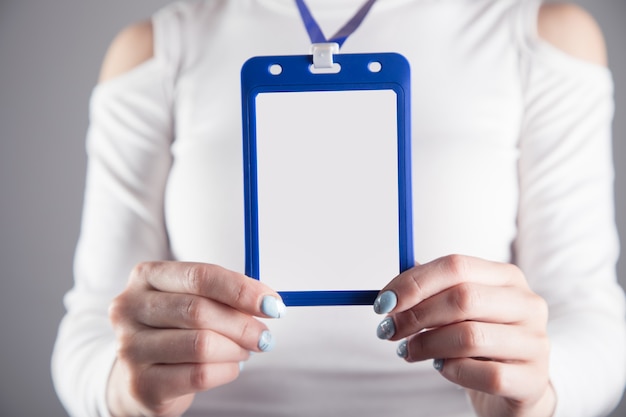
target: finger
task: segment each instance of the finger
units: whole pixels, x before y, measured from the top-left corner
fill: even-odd
[[[531,362],[548,356],[549,348],[548,338],[545,334],[533,331],[521,326],[486,323],[467,321],[422,332],[411,337],[407,341],[405,359],[410,362],[436,358],[486,358],[498,361],[519,362]]]
[[[202,329],[211,330],[229,338],[248,350],[257,350],[258,342],[263,332],[267,330],[267,326],[250,316],[228,306],[200,296],[187,294],[167,293],[156,291],[142,292],[143,303],[133,303],[138,308],[135,318],[140,324],[154,328],[189,329]]]
[[[239,374],[239,363],[219,363],[217,364],[198,364],[154,365],[144,369],[131,379],[134,394],[143,404],[152,409],[157,409],[166,406],[168,402],[183,396],[211,389],[229,383],[236,379]]]
[[[118,355],[122,360],[135,364],[162,364],[239,362],[248,359],[249,355],[248,351],[229,339],[215,332],[203,330],[160,330],[146,330],[135,333],[132,338],[132,343],[121,344]]]
[[[447,359],[440,363],[439,372],[447,379],[454,383],[466,388],[514,400],[536,397],[545,387],[549,382],[547,372],[542,372],[540,367],[529,366],[519,363],[507,363],[466,358],[458,359]]]
[[[509,264],[493,262],[477,258],[457,255],[450,255],[425,264],[414,267],[404,272],[392,280],[380,293],[379,298],[384,298],[387,292],[395,294],[397,299],[394,303],[388,304],[389,308],[377,309],[377,313],[384,313],[404,311],[441,292],[448,288],[467,282],[495,286],[520,286],[527,287],[525,279],[519,268]]]
[[[398,340],[426,329],[444,326],[465,321],[474,321],[507,324],[535,322],[540,325],[546,322],[548,313],[545,301],[540,297],[524,288],[516,287],[499,287],[465,282],[447,289],[423,301],[410,309],[397,313],[387,319],[394,322],[380,324],[392,329],[394,333],[379,331],[386,338],[392,340]]]
[[[270,288],[259,281],[216,265],[197,263],[171,262],[155,262],[151,263],[143,263],[136,266],[132,274],[134,281],[142,282],[159,291],[177,293],[199,295],[219,302],[251,315],[277,318],[284,314],[285,308],[280,296]]]

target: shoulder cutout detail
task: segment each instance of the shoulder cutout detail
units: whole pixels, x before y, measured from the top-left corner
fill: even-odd
[[[607,66],[607,57],[605,41],[601,29],[593,17],[585,10],[579,6],[568,3],[548,3],[542,5],[539,11],[538,22],[538,33],[539,37],[571,56],[603,66]]]
[[[106,54],[100,71],[99,82],[107,81],[132,69],[153,57],[154,51],[153,30],[151,21],[148,20],[137,23],[131,25],[122,30],[115,38],[110,45]]]

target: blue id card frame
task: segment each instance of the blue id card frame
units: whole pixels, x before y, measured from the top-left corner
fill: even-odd
[[[345,305],[371,305],[382,286],[399,273],[414,266],[412,227],[410,115],[410,69],[405,57],[395,53],[371,54],[338,54],[334,56],[335,70],[321,72],[313,69],[311,55],[253,57],[244,64],[241,71],[245,208],[245,271],[248,276],[261,280],[279,292],[287,306]]]

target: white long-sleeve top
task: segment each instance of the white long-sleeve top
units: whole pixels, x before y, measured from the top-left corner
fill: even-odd
[[[379,0],[356,32],[345,43],[341,52],[399,52],[411,65],[413,227],[415,260],[422,263],[455,252],[519,265],[534,290],[547,300],[550,308],[551,378],[558,396],[556,417],[599,416],[608,413],[621,397],[625,376],[626,331],[623,293],[616,280],[615,265],[619,251],[613,210],[611,127],[613,112],[613,84],[609,69],[572,58],[540,40],[536,33],[538,0]],[[115,338],[106,314],[110,300],[124,289],[131,268],[139,261],[169,259],[215,263],[237,271],[244,271],[244,209],[241,110],[239,77],[242,64],[252,56],[309,53],[309,39],[292,0],[210,0],[173,3],[153,15],[155,56],[129,72],[96,86],[90,102],[90,127],[87,140],[88,164],[83,221],[75,259],[75,285],[64,298],[67,312],[61,324],[52,362],[54,381],[61,399],[72,416],[109,416],[105,402],[105,386],[115,355]],[[408,364],[395,356],[395,345],[376,339],[375,330],[380,318],[368,307],[292,307],[286,318],[267,323],[278,341],[273,352],[253,356],[236,382],[197,396],[187,416],[316,416],[320,415],[399,416],[473,416],[463,390],[444,380],[429,364]],[[327,35],[335,32],[354,12],[362,0],[309,0],[309,6]],[[384,285],[392,276],[371,285]]]

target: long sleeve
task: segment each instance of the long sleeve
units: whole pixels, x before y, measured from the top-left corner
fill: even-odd
[[[107,315],[110,300],[123,290],[133,266],[141,261],[169,258],[168,239],[165,226],[163,207],[164,192],[172,160],[170,150],[173,133],[171,106],[173,90],[165,55],[156,53],[153,58],[125,74],[97,86],[93,91],[90,103],[90,125],[87,135],[88,164],[81,231],[75,255],[74,272],[75,284],[63,300],[67,311],[60,326],[52,360],[52,371],[55,387],[62,402],[70,414],[77,417],[108,416],[105,394],[108,376],[116,355],[114,334]]]
[[[612,144],[613,84],[610,70],[571,58],[537,39],[531,39],[523,56],[525,84],[525,118],[521,141],[519,166],[520,182],[519,230],[516,246],[517,262],[527,276],[532,287],[548,301],[550,310],[549,329],[552,346],[550,377],[559,398],[555,417],[599,416],[608,414],[620,399],[626,375],[626,330],[623,292],[616,279],[616,265],[619,247],[614,217]]]

